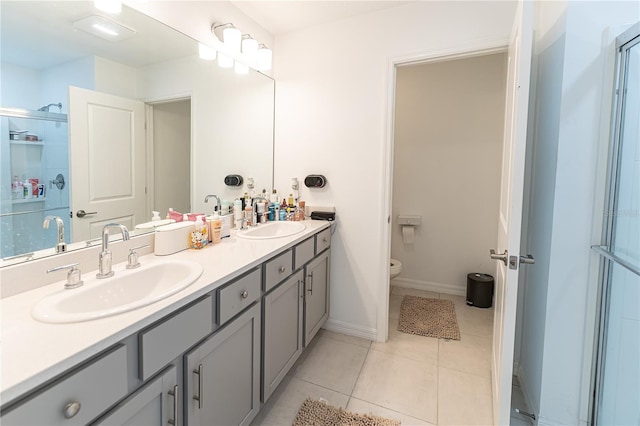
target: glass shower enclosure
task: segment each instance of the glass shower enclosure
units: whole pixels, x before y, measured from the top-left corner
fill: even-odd
[[[17,256],[26,256],[35,251],[52,248],[56,245],[58,234],[54,222],[48,230],[43,228],[44,219],[48,216],[59,216],[65,225],[65,241],[70,241],[69,196],[69,156],[67,114],[49,112],[50,106],[35,111],[16,108],[0,108],[0,258],[5,260]]]
[[[640,22],[618,38],[618,53],[617,100],[613,139],[608,179],[607,202],[604,227],[604,245],[591,247],[601,255],[602,265],[600,304],[600,324],[594,380],[593,425],[640,425]]]

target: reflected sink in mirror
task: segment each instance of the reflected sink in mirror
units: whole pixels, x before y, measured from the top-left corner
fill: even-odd
[[[299,222],[281,221],[277,222],[273,222],[256,226],[244,231],[238,231],[236,234],[237,237],[247,239],[254,239],[254,240],[279,238],[294,235],[303,231],[306,227],[305,225]]]
[[[93,275],[83,276],[84,285],[80,288],[68,290],[61,290],[42,299],[32,308],[32,316],[39,321],[49,323],[72,323],[93,320],[115,315],[146,306],[166,298],[189,286],[199,278],[203,271],[202,265],[194,262],[178,260],[172,260],[151,264],[142,264],[140,268],[131,270],[123,269],[117,270],[116,275],[106,279],[98,279]],[[61,288],[65,283],[60,283]]]

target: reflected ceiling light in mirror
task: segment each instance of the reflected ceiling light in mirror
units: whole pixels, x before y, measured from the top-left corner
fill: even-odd
[[[93,35],[109,41],[121,41],[132,37],[136,35],[136,31],[115,21],[105,17],[97,15],[92,15],[74,22],[73,26],[78,29],[82,30]]]
[[[107,13],[114,14],[119,14],[122,10],[122,2],[119,0],[94,0],[94,5],[97,9]]]
[[[242,36],[242,54],[245,60],[248,65],[255,68],[257,66],[258,58],[258,54],[259,44],[257,40],[253,39],[250,35],[247,34]]]
[[[200,59],[207,60],[215,60],[216,58],[216,50],[213,48],[202,43],[199,43],[199,55]]]
[[[258,53],[257,66],[259,71],[266,71],[271,70],[272,66],[272,51],[263,44],[261,44]]]
[[[222,52],[218,52],[217,58],[218,66],[222,68],[229,68],[233,67],[234,63],[234,59],[230,56]]]
[[[236,74],[246,75],[249,71],[249,66],[242,63],[238,61],[235,61],[234,69]]]

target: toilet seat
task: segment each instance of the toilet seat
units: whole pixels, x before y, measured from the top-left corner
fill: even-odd
[[[396,259],[391,258],[390,261],[390,275],[392,279],[394,277],[401,273],[402,267],[402,263]]]

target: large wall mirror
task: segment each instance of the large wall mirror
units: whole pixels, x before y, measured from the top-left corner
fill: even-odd
[[[149,220],[154,209],[164,217],[170,207],[179,212],[212,213],[215,202],[204,203],[206,195],[213,194],[230,201],[243,195],[244,187],[225,186],[224,177],[231,174],[254,179],[256,192],[273,188],[273,130],[275,81],[253,70],[243,75],[198,57],[198,42],[126,5],[118,15],[109,15],[95,9],[91,1],[1,1],[0,158],[0,266],[54,254],[58,236],[54,222],[44,230],[45,217],[58,216],[64,223],[65,241],[76,249],[99,237],[103,224],[116,221],[132,229]],[[105,35],[115,25],[120,36]]]

